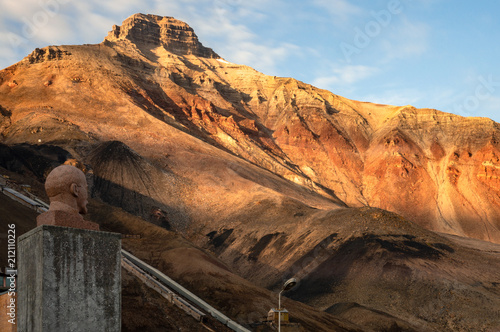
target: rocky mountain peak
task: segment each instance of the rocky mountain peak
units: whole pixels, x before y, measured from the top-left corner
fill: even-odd
[[[212,58],[221,58],[210,48],[204,47],[199,41],[197,36],[192,28],[184,22],[176,19],[172,17],[147,14],[134,14],[122,22],[121,26],[114,25],[112,30],[105,39],[105,41],[112,42],[127,40],[139,46],[162,46],[169,52],[179,55],[194,55],[199,57]]]

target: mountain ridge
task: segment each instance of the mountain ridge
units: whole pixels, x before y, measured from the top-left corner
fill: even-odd
[[[21,62],[2,71],[0,105],[17,114],[2,116],[2,123],[12,122],[3,132],[6,142],[14,141],[9,132],[29,118],[33,120],[42,114],[69,122],[78,127],[84,136],[100,135],[105,140],[122,140],[133,147],[138,143],[126,138],[119,131],[127,130],[141,136],[142,142],[165,135],[165,124],[178,129],[332,199],[339,199],[349,206],[375,206],[399,213],[429,229],[500,242],[500,201],[498,124],[488,119],[462,117],[430,109],[417,109],[411,106],[386,106],[350,100],[293,79],[264,75],[247,66],[233,64],[220,58],[195,56],[201,45],[189,26],[169,17],[137,14],[124,21],[122,30],[115,28],[102,44],[78,46],[51,46],[36,50]],[[181,34],[173,34],[173,43],[181,44],[182,56],[168,51],[168,34],[153,34],[154,42],[149,39],[150,27],[167,26],[174,21]],[[36,95],[39,101],[22,99],[26,88]],[[82,115],[80,109],[85,109],[93,114],[91,118]],[[23,81],[23,73],[29,73],[33,80]],[[139,127],[148,134],[136,133]],[[28,116],[29,109],[38,111]],[[181,35],[189,31],[187,39]],[[23,117],[21,122],[12,121]]]

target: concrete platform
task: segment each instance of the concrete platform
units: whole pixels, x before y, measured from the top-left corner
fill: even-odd
[[[86,331],[119,332],[121,328],[121,242],[119,234],[106,232],[78,229],[58,226],[42,225],[19,237],[18,248],[18,263],[19,331],[48,332],[71,332]]]

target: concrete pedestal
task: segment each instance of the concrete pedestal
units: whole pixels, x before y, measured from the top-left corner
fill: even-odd
[[[86,331],[119,332],[121,328],[121,243],[120,234],[56,226],[43,225],[21,236],[18,243],[18,286],[19,308],[18,317],[19,331],[48,332],[69,332]]]

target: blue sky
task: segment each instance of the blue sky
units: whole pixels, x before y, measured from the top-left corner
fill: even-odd
[[[138,12],[174,17],[185,21],[194,28],[201,42],[229,61],[250,66],[268,75],[292,77],[351,99],[396,105],[411,105],[421,108],[433,108],[465,116],[489,117],[500,123],[500,68],[497,64],[500,53],[500,2],[494,0],[470,1],[448,0],[312,0],[308,1],[284,0],[84,0],[0,0],[0,67],[4,68],[20,60],[37,47],[65,44],[91,44],[101,42],[114,24],[120,25],[125,18]]]

